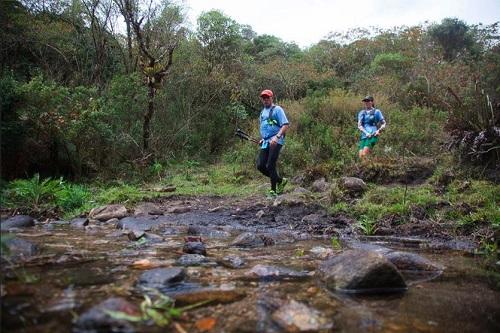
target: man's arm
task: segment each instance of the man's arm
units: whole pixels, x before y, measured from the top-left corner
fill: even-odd
[[[381,112],[378,109],[380,120],[380,126],[375,133],[376,136],[378,136],[382,130],[386,127],[386,122]]]
[[[279,139],[286,133],[289,127],[289,124],[284,124],[280,129],[278,133],[275,136],[271,138],[270,143],[271,144],[277,144]]]
[[[289,127],[289,124],[284,124],[280,129],[280,130],[277,135],[280,138],[285,135]]]

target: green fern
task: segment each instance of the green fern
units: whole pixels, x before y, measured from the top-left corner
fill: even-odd
[[[38,210],[40,205],[47,204],[54,199],[58,191],[61,189],[64,182],[62,178],[58,179],[47,178],[41,181],[39,174],[35,174],[31,179],[21,179],[12,181],[10,185],[11,203],[20,206],[31,206]]]

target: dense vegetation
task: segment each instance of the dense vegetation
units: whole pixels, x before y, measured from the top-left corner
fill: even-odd
[[[433,156],[446,143],[461,149],[462,157],[492,167],[499,161],[498,137],[500,73],[499,25],[470,26],[457,19],[446,19],[437,24],[372,31],[361,29],[332,36],[305,50],[269,35],[258,35],[248,26],[241,25],[218,11],[202,13],[193,32],[186,29],[183,8],[167,0],[154,7],[147,7],[145,2],[126,0],[36,1],[2,1],[1,15],[2,167],[2,176],[7,179],[30,176],[38,172],[45,176],[62,175],[73,178],[117,175],[126,177],[144,174],[144,167],[173,160],[213,161],[235,150],[233,132],[236,127],[255,128],[255,119],[260,106],[256,95],[264,87],[272,88],[289,113],[293,124],[287,158],[293,170],[321,163],[327,163],[331,171],[342,172],[354,162],[356,133],[353,115],[360,108],[359,97],[369,93],[376,96],[376,101],[386,114],[390,125],[379,155],[400,156],[403,148],[416,155]]]
[[[334,34],[305,50],[270,35],[257,35],[250,26],[242,25],[218,11],[203,12],[194,28],[187,29],[184,7],[170,1],[107,0],[46,1],[21,0],[0,2],[0,83],[2,116],[1,129],[2,179],[9,182],[2,198],[14,206],[28,206],[37,211],[57,207],[62,213],[72,215],[85,211],[93,204],[121,201],[119,195],[139,199],[152,194],[142,193],[135,185],[143,182],[176,183],[182,193],[217,193],[251,191],[255,147],[237,141],[232,133],[238,127],[257,135],[256,121],[260,107],[258,92],[265,88],[273,89],[280,105],[284,106],[292,125],[282,157],[282,168],[287,175],[305,174],[306,180],[360,174],[378,183],[405,172],[402,168],[430,160],[436,183],[445,185],[442,195],[454,202],[468,202],[457,189],[462,185],[447,178],[474,176],[473,195],[485,195],[477,206],[478,218],[498,225],[496,185],[480,181],[485,178],[497,183],[500,154],[500,27],[498,23],[490,25],[468,25],[458,19],[448,18],[439,23],[383,30],[359,29]],[[361,106],[360,98],[368,94],[374,95],[388,122],[388,127],[376,151],[377,158],[360,171],[356,158],[357,133],[355,115]],[[410,205],[377,207],[369,195],[356,205],[353,215],[373,222],[394,209],[403,216],[408,216]],[[425,187],[412,194],[416,202],[427,205],[436,203]],[[399,197],[401,189],[373,189],[373,197]],[[456,213],[459,220],[466,224],[475,218]],[[334,202],[333,211],[343,211],[344,202]]]

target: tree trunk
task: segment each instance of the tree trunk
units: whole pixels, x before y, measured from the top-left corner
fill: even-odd
[[[154,113],[154,107],[155,89],[153,85],[149,85],[148,102],[148,107],[147,111],[144,115],[143,132],[143,146],[144,154],[147,154],[149,151],[150,128],[150,122],[152,117]]]

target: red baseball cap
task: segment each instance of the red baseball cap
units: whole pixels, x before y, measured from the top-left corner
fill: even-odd
[[[273,97],[273,92],[271,90],[267,89],[265,90],[264,90],[260,93],[260,97],[266,96]]]

